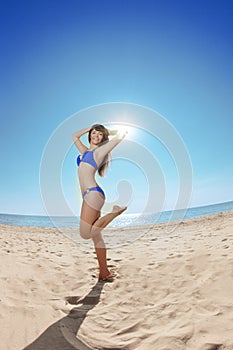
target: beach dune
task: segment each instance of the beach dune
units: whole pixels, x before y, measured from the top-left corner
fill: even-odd
[[[98,269],[93,248],[82,245],[69,239],[56,229],[36,227],[20,227],[0,225],[1,270],[0,275],[0,312],[1,348],[5,350],[67,350],[80,349],[179,350],[233,350],[233,211],[182,221],[170,234],[166,224],[153,225],[140,236],[141,228],[129,228],[124,230],[124,234],[138,233],[136,241],[129,241],[109,250],[108,256],[110,268],[116,272],[116,279],[111,283],[97,282]],[[114,235],[121,234],[123,229],[112,229]],[[111,234],[110,228],[107,234]]]

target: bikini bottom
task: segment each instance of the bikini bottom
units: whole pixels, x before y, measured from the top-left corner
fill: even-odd
[[[86,192],[85,190],[82,196],[84,200],[84,198],[90,191],[96,191],[101,193],[104,197],[105,199],[105,194],[101,187],[97,186],[95,187],[91,187],[86,189]]]

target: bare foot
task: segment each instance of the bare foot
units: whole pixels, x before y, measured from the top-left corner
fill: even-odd
[[[101,282],[113,282],[114,280],[114,276],[110,275],[109,276],[103,277],[99,277],[98,281]]]
[[[121,206],[123,207],[116,205],[114,205],[112,211],[112,213],[117,213],[119,215],[124,212],[127,208],[126,206]]]
[[[99,281],[103,281],[112,282],[113,281],[115,276],[117,276],[113,273],[115,272],[112,272],[108,270],[102,273],[100,272],[98,281],[99,279]]]

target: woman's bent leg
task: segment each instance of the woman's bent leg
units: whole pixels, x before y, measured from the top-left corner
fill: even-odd
[[[80,233],[81,237],[85,239],[89,239],[93,237],[92,230],[93,225],[100,216],[100,212],[102,207],[104,203],[104,199],[100,194],[92,192],[90,192],[85,198],[83,202],[81,211],[80,220]],[[86,197],[89,197],[87,201]]]
[[[115,205],[113,208],[112,212],[107,214],[100,218],[100,211],[104,203],[104,197],[97,192],[93,191],[88,193],[85,197],[83,203],[81,212],[80,225],[80,234],[82,238],[87,239],[93,238],[94,236],[100,234],[103,228],[104,228],[113,220],[127,209],[127,207],[122,207]]]
[[[106,216],[100,217],[94,222],[91,232],[93,233],[93,238],[94,236],[94,235],[100,233],[102,230],[104,228],[112,221],[118,216],[122,213],[128,208],[126,207],[114,206],[112,212],[105,215]]]
[[[80,234],[82,238],[87,239],[93,238],[92,239],[94,243],[100,271],[99,278],[104,279],[111,277],[111,273],[108,269],[107,265],[106,248],[102,237],[101,232],[112,220],[126,210],[126,207],[114,206],[112,212],[100,218],[100,210],[104,204],[104,200],[102,197],[102,202],[99,201],[99,209],[97,204],[94,208],[85,201],[83,201],[80,222]]]
[[[95,235],[93,235],[92,230],[93,224],[99,219],[100,215],[100,210],[95,209],[92,207],[88,205],[86,201],[84,201],[83,204],[81,213],[80,228],[80,234],[84,239],[88,239],[92,238],[94,245],[99,267],[99,277],[100,279],[104,279],[110,276],[111,274],[112,273],[108,270],[107,263],[107,254],[105,244],[102,237],[101,233],[95,233]]]

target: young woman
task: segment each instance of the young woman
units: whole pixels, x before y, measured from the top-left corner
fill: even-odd
[[[106,249],[101,232],[112,220],[125,211],[127,207],[114,206],[112,212],[109,213],[101,217],[101,208],[103,207],[105,200],[105,195],[103,190],[97,183],[95,179],[96,170],[100,176],[103,176],[108,166],[112,149],[118,145],[122,141],[126,134],[106,129],[103,125],[97,124],[89,128],[78,131],[73,134],[73,140],[81,155],[78,156],[77,160],[79,181],[83,199],[80,218],[80,234],[83,239],[93,239],[99,266],[99,280],[110,281],[114,278],[107,266]],[[89,147],[87,147],[81,142],[80,137],[86,133],[88,133]],[[114,136],[110,141],[109,136]]]

